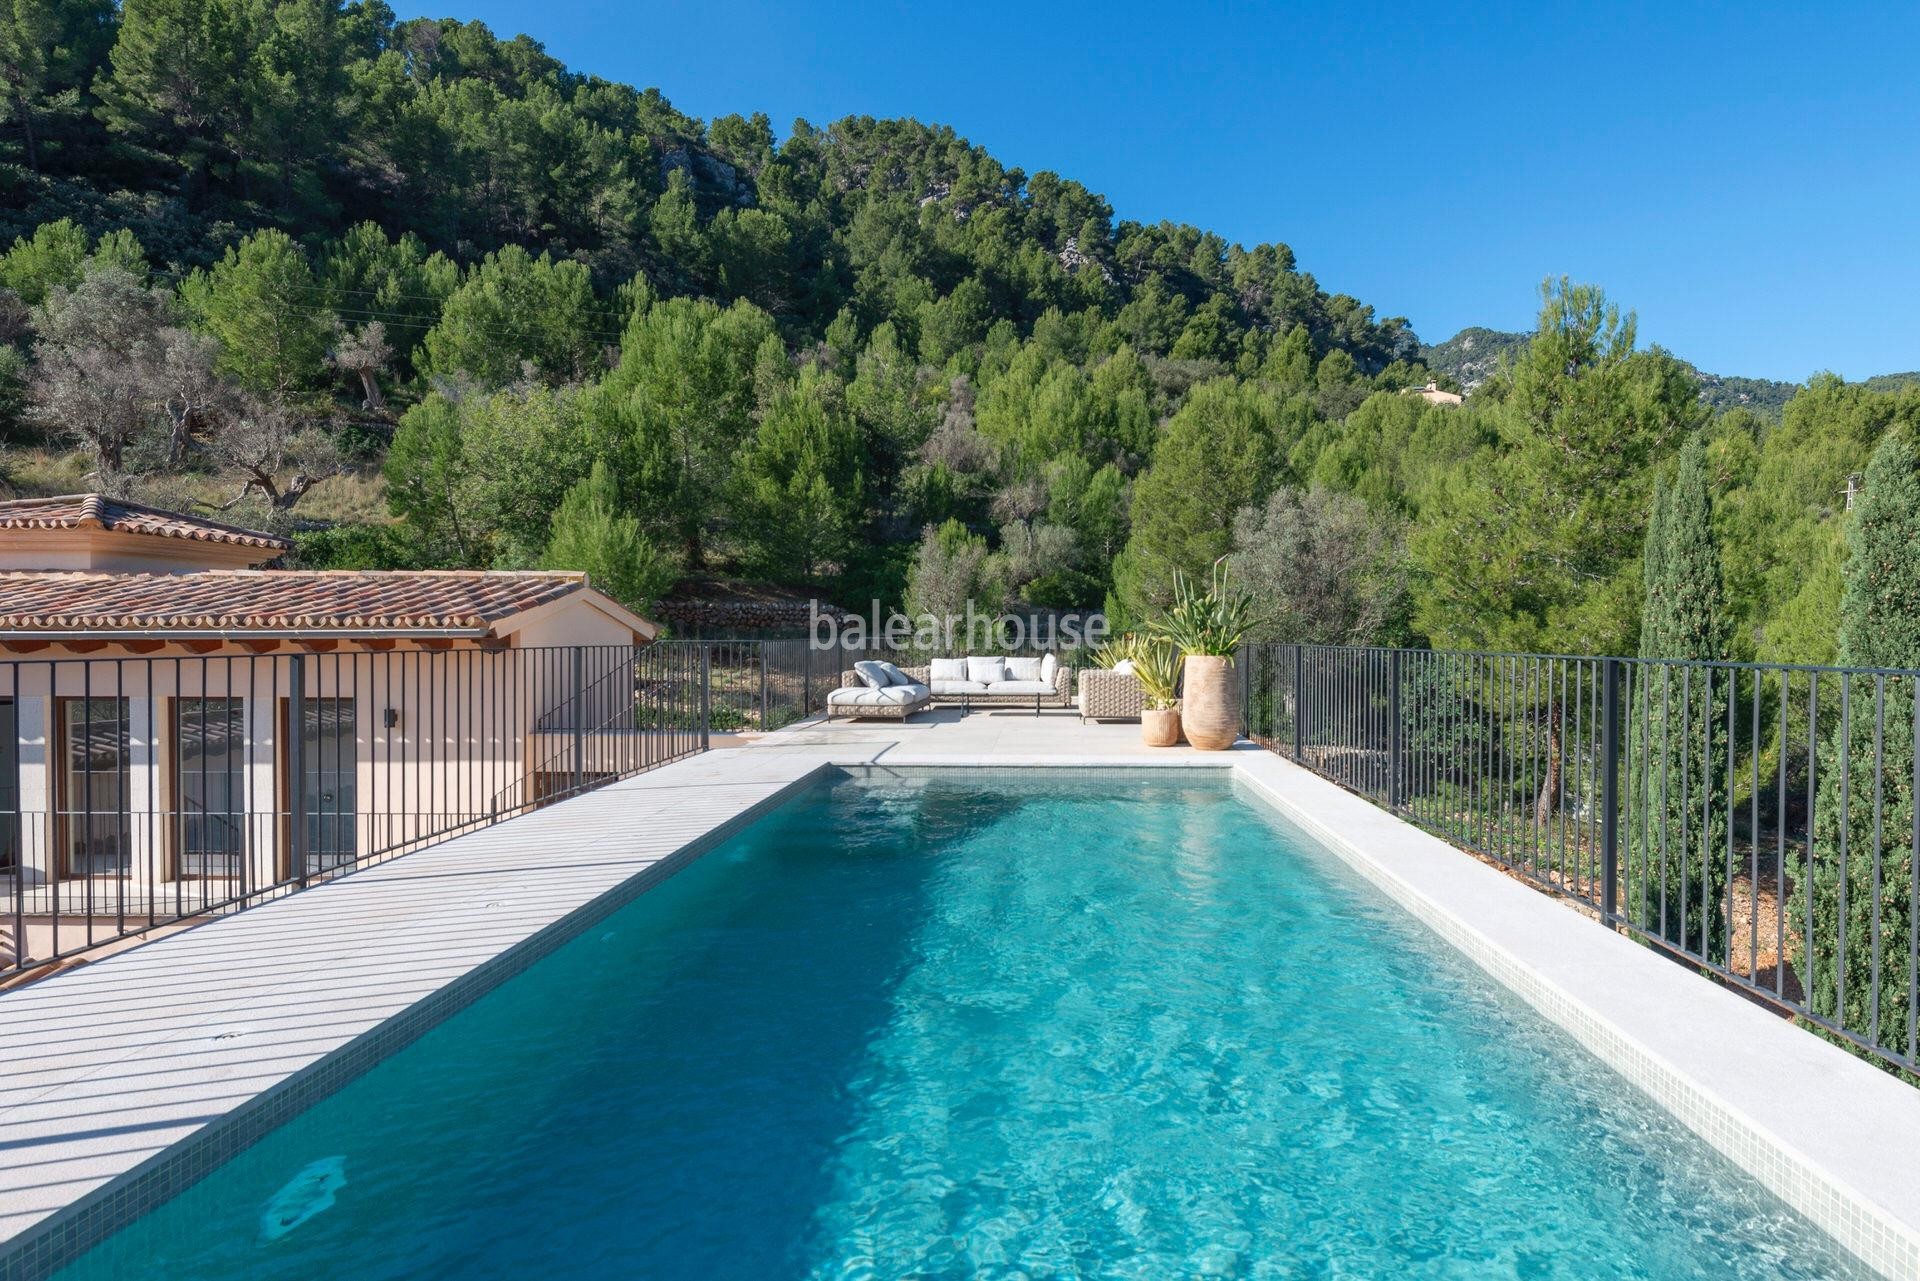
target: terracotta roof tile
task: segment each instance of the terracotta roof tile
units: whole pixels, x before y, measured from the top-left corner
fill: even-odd
[[[271,534],[150,507],[122,499],[95,493],[0,501],[0,529],[58,529],[99,528],[120,532],[238,545],[281,551],[291,548],[291,541]]]
[[[0,572],[0,632],[54,634],[85,632],[129,633],[242,632],[273,634],[487,632],[494,623],[586,588],[585,575],[559,572],[210,570],[183,574]]]

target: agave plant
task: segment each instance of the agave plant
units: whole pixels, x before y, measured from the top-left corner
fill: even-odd
[[[1181,655],[1174,645],[1163,638],[1124,632],[1095,650],[1093,659],[1098,666],[1111,669],[1123,661],[1130,662],[1132,674],[1139,680],[1148,707],[1153,710],[1168,710],[1178,706],[1177,692]]]
[[[1182,656],[1173,643],[1161,637],[1135,637],[1132,656],[1133,670],[1142,688],[1147,708],[1158,711],[1176,708],[1179,704],[1177,693]]]
[[[1093,666],[1104,669],[1112,669],[1121,662],[1135,660],[1139,638],[1131,632],[1118,635],[1092,650],[1091,659]]]
[[[1148,626],[1153,633],[1171,644],[1183,656],[1232,656],[1259,621],[1251,594],[1230,586],[1226,556],[1216,560],[1204,588],[1177,569],[1174,576],[1174,603],[1163,615]]]

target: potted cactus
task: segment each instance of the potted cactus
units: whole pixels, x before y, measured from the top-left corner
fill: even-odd
[[[1200,750],[1225,750],[1238,739],[1240,720],[1234,654],[1257,622],[1251,595],[1230,586],[1225,556],[1215,562],[1208,580],[1202,586],[1176,570],[1173,604],[1164,615],[1149,626],[1155,635],[1178,651],[1183,663],[1181,689],[1182,727],[1189,743]]]

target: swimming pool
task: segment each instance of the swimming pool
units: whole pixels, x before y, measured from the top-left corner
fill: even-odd
[[[1839,1248],[1287,823],[1209,771],[951,771],[845,774],[818,784],[415,1042],[77,1261],[62,1278],[621,1277],[702,1278],[1475,1276],[1773,1278],[1866,1276]]]

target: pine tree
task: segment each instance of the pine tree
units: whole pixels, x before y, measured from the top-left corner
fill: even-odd
[[[1562,280],[1545,288],[1537,332],[1513,364],[1487,387],[1500,445],[1462,459],[1448,470],[1410,549],[1420,570],[1415,623],[1440,647],[1614,654],[1633,641],[1634,554],[1643,541],[1648,479],[1670,450],[1707,419],[1694,383],[1676,361],[1660,352],[1635,352],[1635,320],[1608,301],[1603,290]]]
[[[126,0],[111,57],[111,69],[100,77],[95,88],[101,99],[100,116],[110,130],[128,136],[158,154],[169,154],[201,183],[210,160],[237,158],[242,123],[250,117],[245,80],[255,39],[258,15],[232,0]]]
[[[0,6],[0,123],[19,125],[27,167],[36,173],[40,170],[42,118],[75,115],[81,91],[114,36],[108,0],[13,0]]]
[[[679,571],[678,559],[654,546],[642,533],[637,519],[621,514],[618,494],[611,473],[604,462],[595,462],[589,475],[569,491],[554,514],[551,536],[541,563],[544,568],[585,571],[591,585],[632,609],[644,612],[672,585]]]
[[[50,289],[60,286],[71,287],[79,283],[88,253],[88,237],[84,228],[70,219],[63,219],[38,226],[31,238],[19,237],[0,259],[0,287],[10,289],[30,306],[44,302]]]
[[[446,301],[438,322],[424,339],[424,365],[429,374],[449,378],[463,375],[492,390],[523,378],[528,370],[543,381],[555,386],[584,377],[594,365],[603,341],[604,312],[594,296],[587,270],[577,262],[557,261],[544,251],[537,258],[521,247],[511,245],[486,257]]]
[[[620,362],[592,392],[595,446],[614,464],[622,491],[635,503],[650,535],[665,544],[677,543],[692,569],[702,568],[708,526],[721,510],[732,460],[754,429],[755,369],[766,337],[775,330],[770,316],[742,300],[723,310],[707,300],[672,299],[654,303],[634,317],[621,344]]]
[[[843,564],[853,548],[864,506],[858,428],[834,402],[831,381],[811,374],[777,393],[758,428],[735,460],[733,487],[735,522],[745,542],[746,561],[753,570],[786,581],[809,581],[829,566]]]
[[[1729,671],[1649,662],[1635,668],[1642,687],[1634,692],[1635,755],[1629,766],[1627,908],[1649,932],[1711,959],[1722,960],[1727,938],[1726,717],[1733,679]],[[1713,529],[1713,504],[1707,481],[1705,439],[1697,433],[1684,444],[1673,485],[1656,484],[1643,557],[1644,601],[1639,655],[1644,659],[1710,662],[1728,658],[1724,572]]]
[[[1793,963],[1814,1013],[1860,1040],[1906,1050],[1906,1021],[1911,997],[1906,962],[1913,927],[1915,718],[1920,716],[1920,696],[1910,675],[1866,675],[1822,682],[1822,711],[1837,704],[1846,710],[1819,752],[1811,876],[1796,891],[1796,920],[1805,922],[1810,894],[1814,930],[1798,949]],[[1896,428],[1875,448],[1847,526],[1848,555],[1839,629],[1839,660],[1842,665],[1889,669],[1920,669],[1920,457],[1909,434]]]
[[[314,276],[298,244],[282,231],[262,231],[250,236],[207,271],[196,273],[183,284],[182,296],[197,325],[220,340],[219,369],[249,391],[282,406],[295,402],[312,392],[325,375],[325,360],[334,329],[333,315],[316,306],[318,292]]]
[[[1123,561],[1115,565],[1115,593],[1127,618],[1139,618],[1168,600],[1175,571],[1199,576],[1230,548],[1233,519],[1240,509],[1264,501],[1283,471],[1280,407],[1258,386],[1224,379],[1196,386],[1185,405],[1161,431],[1150,466],[1136,481],[1133,502],[1133,530]]]

